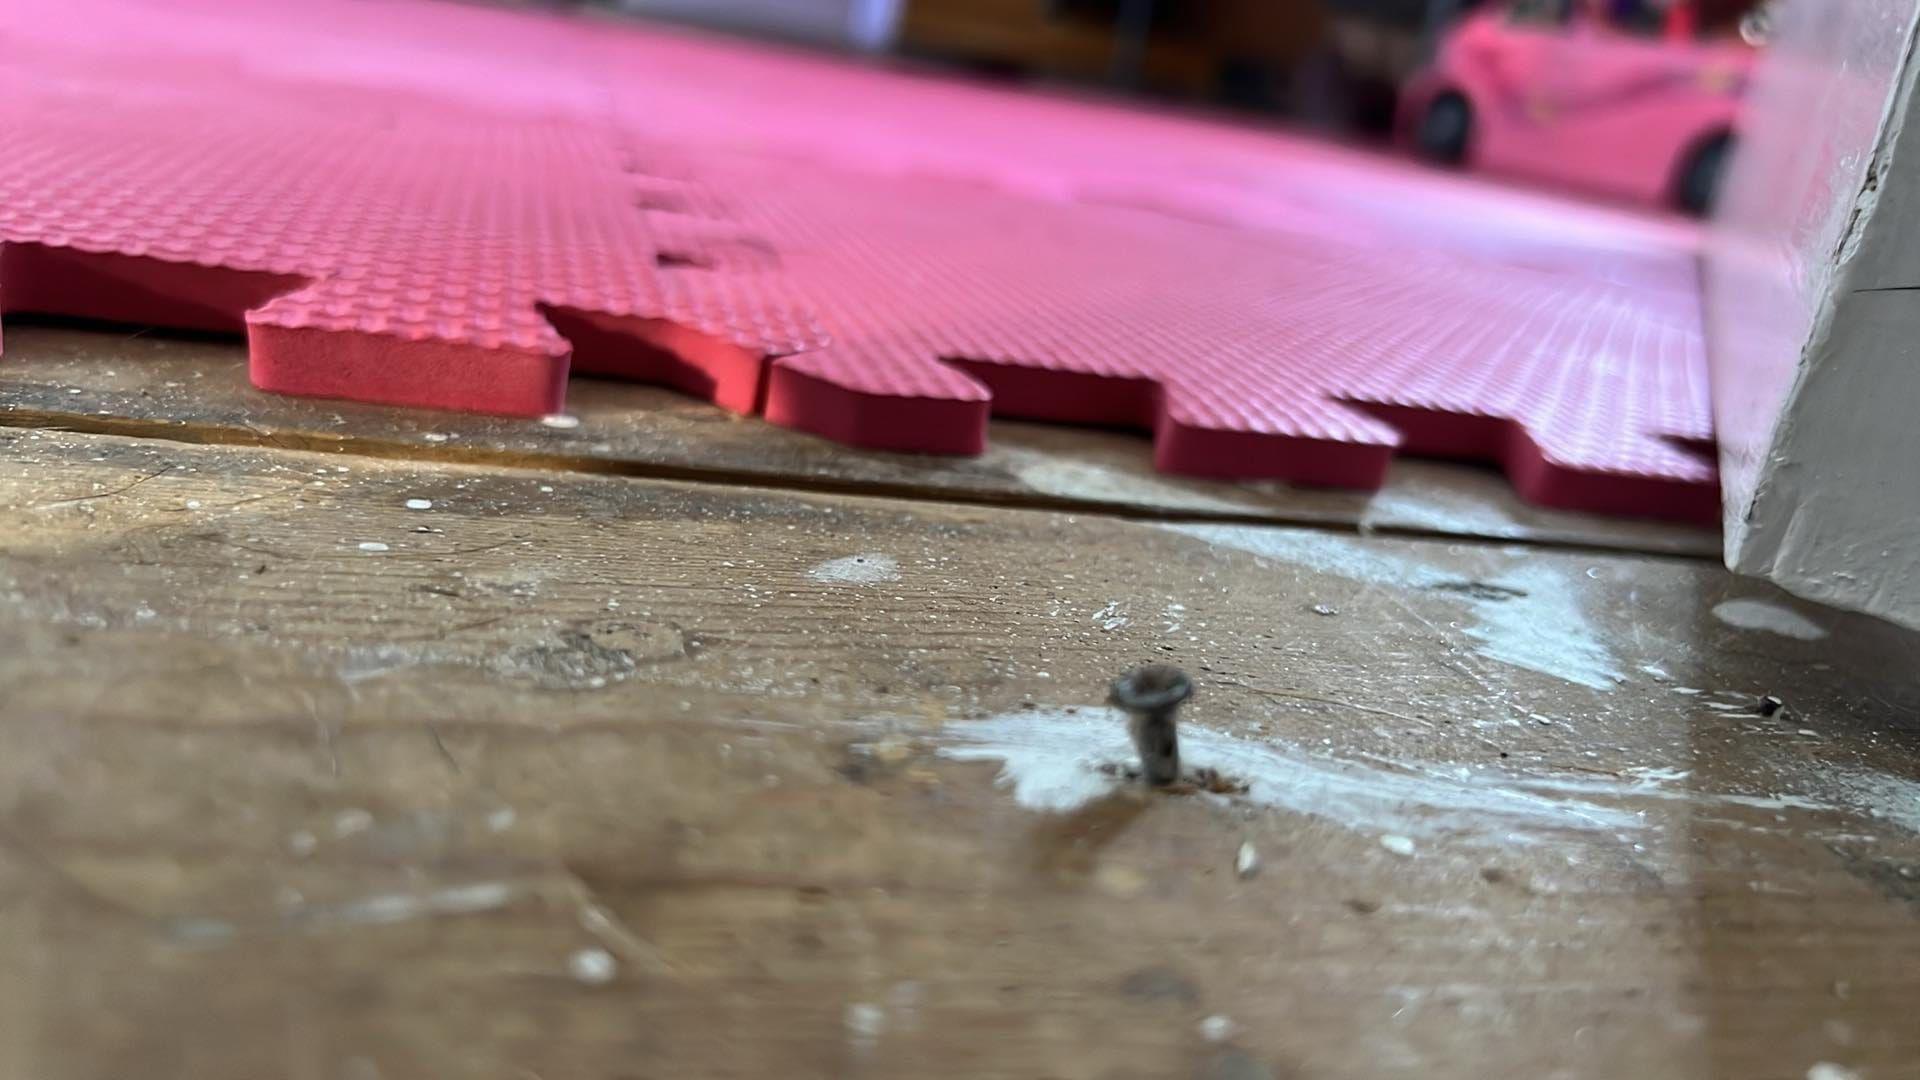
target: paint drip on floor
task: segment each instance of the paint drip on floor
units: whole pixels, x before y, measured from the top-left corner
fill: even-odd
[[[1713,614],[1722,623],[1739,629],[1760,631],[1801,640],[1818,640],[1826,637],[1828,632],[1810,619],[1786,607],[1765,601],[1749,599],[1736,599],[1720,603],[1713,608]]]
[[[1505,767],[1405,761],[1370,755],[1352,759],[1317,753],[1286,743],[1243,739],[1194,725],[1182,725],[1182,757],[1188,768],[1211,768],[1249,785],[1241,801],[1327,821],[1366,834],[1421,839],[1439,837],[1495,844],[1534,843],[1572,835],[1625,837],[1653,826],[1649,810],[1664,803],[1752,812],[1756,828],[1782,812],[1855,813],[1920,834],[1920,783],[1876,772],[1837,769],[1821,776],[1812,791],[1705,792],[1688,786],[1690,771],[1667,767],[1633,768],[1616,775],[1525,771]],[[949,760],[998,762],[997,783],[1029,810],[1070,812],[1129,783],[1115,774],[1135,761],[1122,714],[1103,705],[1031,709],[943,726],[938,755]]]
[[[1600,690],[1611,690],[1624,679],[1618,663],[1585,614],[1564,572],[1542,563],[1519,563],[1484,581],[1462,581],[1425,564],[1385,552],[1350,538],[1306,531],[1231,525],[1172,524],[1163,527],[1204,541],[1366,584],[1425,590],[1455,598],[1467,606],[1475,621],[1465,631],[1476,643],[1476,652],[1491,659]]]
[[[817,582],[828,584],[872,585],[898,581],[900,577],[897,561],[893,557],[878,553],[861,553],[820,563],[808,571],[808,577]]]
[[[1503,770],[1467,766],[1445,767],[1386,761],[1365,763],[1312,754],[1287,744],[1250,741],[1187,724],[1180,735],[1184,760],[1192,767],[1210,767],[1249,783],[1248,802],[1322,819],[1360,831],[1418,837],[1465,835],[1496,843],[1527,842],[1557,832],[1624,833],[1645,824],[1639,813],[1593,801],[1527,791]],[[1072,709],[1037,709],[1001,715],[982,721],[946,725],[942,736],[953,741],[937,752],[950,760],[1000,762],[999,781],[1023,807],[1067,812],[1110,792],[1123,782],[1101,768],[1132,761],[1123,716],[1105,706]]]

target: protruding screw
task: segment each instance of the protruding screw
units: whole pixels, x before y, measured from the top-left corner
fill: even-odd
[[[1177,782],[1181,772],[1175,716],[1180,706],[1192,693],[1192,682],[1181,668],[1166,664],[1148,664],[1126,672],[1112,682],[1108,702],[1129,713],[1129,731],[1140,758],[1144,777],[1151,785],[1162,786]]]

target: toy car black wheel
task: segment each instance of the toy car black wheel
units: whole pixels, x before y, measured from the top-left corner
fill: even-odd
[[[1456,165],[1465,161],[1473,126],[1473,111],[1466,99],[1458,93],[1448,92],[1436,96],[1421,117],[1415,132],[1415,148],[1421,156],[1441,164]]]
[[[1705,215],[1711,209],[1732,148],[1732,137],[1721,133],[1695,148],[1686,160],[1678,179],[1676,198],[1681,208],[1692,214]]]

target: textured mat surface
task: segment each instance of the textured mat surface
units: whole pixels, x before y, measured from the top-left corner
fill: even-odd
[[[532,415],[562,410],[569,370],[666,382],[734,409],[859,445],[942,452],[978,451],[991,413],[1150,430],[1162,469],[1373,487],[1396,451],[1498,461],[1529,499],[1594,510],[1712,520],[1718,491],[1699,445],[1710,436],[1690,233],[1685,227],[1496,190],[1262,132],[956,84],[672,35],[451,5],[325,2],[301,6],[17,0],[0,21],[0,309],[248,332],[255,382],[267,390]]]

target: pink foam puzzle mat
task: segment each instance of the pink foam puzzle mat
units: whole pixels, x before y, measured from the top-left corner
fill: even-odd
[[[990,414],[1148,431],[1158,468],[1183,474],[1376,488],[1395,453],[1495,462],[1530,501],[1601,512],[1713,521],[1717,500],[1691,225],[1489,186],[1241,124],[1012,90],[608,21],[418,1],[12,0],[0,13],[0,310],[246,333],[254,384],[267,391],[532,416],[562,411],[570,372],[662,382],[734,410],[859,446],[938,453],[979,453]]]

